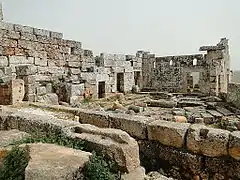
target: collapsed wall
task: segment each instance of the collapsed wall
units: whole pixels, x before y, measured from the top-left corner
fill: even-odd
[[[196,85],[199,87],[200,92],[206,94],[217,95],[220,93],[226,93],[228,84],[231,78],[230,67],[230,61],[228,41],[226,38],[222,38],[220,42],[215,46],[204,46],[200,47],[200,51],[206,51],[206,54],[202,54],[184,55],[176,56],[156,57],[150,54],[145,54],[145,57],[143,59],[143,89],[150,89],[162,91],[175,92],[182,92],[186,93]]]
[[[79,117],[79,122],[83,124],[91,124],[103,128],[114,128],[123,130],[136,139],[138,142],[140,153],[141,165],[145,167],[147,171],[157,171],[161,169],[165,170],[169,175],[179,179],[193,179],[195,176],[204,179],[212,178],[221,179],[240,179],[240,136],[239,131],[230,132],[226,130],[213,128],[200,124],[195,124],[172,122],[161,120],[156,120],[146,117],[123,114],[117,114],[106,112],[99,112],[90,110],[56,106],[40,106],[43,108],[52,109],[56,109],[72,113]]]

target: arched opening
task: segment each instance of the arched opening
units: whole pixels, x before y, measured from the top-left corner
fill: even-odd
[[[196,66],[197,64],[197,59],[195,59],[197,58],[193,59],[193,66]]]
[[[169,64],[170,64],[171,67],[173,65],[173,61],[171,59]]]

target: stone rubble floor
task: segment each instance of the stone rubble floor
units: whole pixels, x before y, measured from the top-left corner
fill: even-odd
[[[141,116],[150,117],[156,120],[162,119],[168,121],[186,122],[193,123],[203,123],[212,127],[226,129],[230,131],[240,130],[240,114],[238,109],[233,108],[225,103],[222,99],[214,96],[204,96],[200,94],[186,95],[188,94],[179,94],[157,93],[142,93],[138,94],[126,94],[128,95],[119,94],[105,98],[94,101],[91,101],[87,104],[82,104],[78,107],[85,109],[92,109],[98,111],[106,111],[116,113],[123,113],[131,115],[136,115]],[[154,107],[148,106],[144,108],[140,107],[140,112],[136,114],[133,110],[129,111],[129,106],[135,105],[137,106],[146,106],[143,104],[148,104],[152,101],[160,102],[159,107]],[[119,109],[113,109],[112,107],[117,104],[118,107],[120,105]],[[168,106],[170,101],[170,106],[175,103],[176,104],[173,108]]]
[[[111,113],[122,113],[130,115],[128,116],[135,115],[154,118],[152,119],[156,120],[162,120],[180,122],[199,123],[203,123],[212,127],[224,129],[231,131],[240,130],[240,113],[231,111],[232,109],[227,106],[219,97],[205,96],[201,97],[200,95],[196,96],[177,94],[155,93],[143,93],[139,94],[119,94],[96,100],[91,100],[87,103],[81,103],[74,107],[78,107],[82,109],[89,109],[99,111],[105,111]],[[70,112],[60,111],[62,110],[43,109],[36,106],[32,106],[25,102],[24,104],[16,106],[10,106],[18,111],[31,112],[31,114],[42,115],[46,115],[50,117],[56,117],[60,119],[74,121],[78,121],[78,117],[74,114]],[[136,107],[140,112],[136,114],[133,110],[129,110],[130,105]],[[153,101],[154,101],[156,107],[146,105]],[[160,101],[160,105],[158,104]]]

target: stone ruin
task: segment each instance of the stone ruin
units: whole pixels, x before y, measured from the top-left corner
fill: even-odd
[[[203,46],[199,49],[202,53],[190,55],[186,55],[159,57],[149,52],[137,51],[136,55],[114,54],[102,53],[94,58],[93,51],[82,48],[82,43],[72,40],[65,40],[62,33],[7,22],[3,21],[3,13],[0,7],[0,105],[13,105],[0,107],[0,134],[4,145],[7,136],[13,140],[22,134],[27,135],[39,130],[49,135],[55,136],[62,134],[71,139],[77,139],[86,141],[91,144],[89,151],[94,149],[108,155],[112,159],[120,166],[123,172],[129,173],[125,179],[134,180],[140,174],[139,180],[144,179],[145,173],[143,165],[147,172],[158,171],[165,175],[180,179],[240,179],[240,173],[240,110],[240,84],[231,83],[232,72],[230,68],[230,60],[228,39],[223,38],[214,46]],[[87,108],[73,108],[79,103],[89,98],[96,100],[105,99],[109,102],[113,95],[130,94],[129,102],[125,102],[129,108],[127,110],[121,103],[113,105],[120,111],[98,110]],[[35,144],[29,146],[36,152],[40,152],[42,147],[48,149],[46,155],[53,153],[58,147]],[[37,169],[31,163],[37,157],[33,154],[33,159],[26,170],[28,179],[33,179],[32,173]],[[91,154],[86,152],[79,152],[79,157],[87,161]],[[74,118],[61,118],[56,115],[65,112]],[[21,106],[22,101],[27,101],[35,108]],[[0,165],[2,148],[0,141]],[[71,158],[76,158],[71,156],[74,152],[66,154]],[[132,92],[137,94],[136,100],[134,99]],[[169,179],[160,175],[162,179]],[[73,120],[78,122],[67,121],[65,120]],[[69,164],[65,167],[74,166]]]
[[[224,38],[215,46],[206,46],[200,47],[200,51],[205,51],[207,54],[184,55],[178,56],[156,57],[148,52],[138,51],[135,56],[131,55],[102,53],[94,58],[92,50],[86,50],[82,48],[82,43],[76,41],[63,39],[63,34],[42,29],[0,21],[1,35],[1,44],[0,77],[1,83],[6,85],[10,80],[19,79],[24,80],[24,100],[32,102],[39,101],[41,102],[55,100],[54,104],[61,101],[73,104],[83,98],[84,91],[88,89],[92,98],[101,98],[106,96],[111,93],[122,92],[126,93],[138,89],[142,90],[147,89],[159,91],[176,92],[188,92],[196,86],[199,86],[199,91],[206,94],[217,95],[220,93],[227,93],[227,88],[231,78],[229,50],[228,45],[228,40]]]

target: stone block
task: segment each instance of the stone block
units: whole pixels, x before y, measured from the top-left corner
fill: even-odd
[[[67,61],[67,66],[72,67],[81,67],[82,66],[82,62],[78,61],[80,62],[75,62],[69,61],[68,63]]]
[[[19,141],[30,136],[28,133],[24,132],[14,129],[12,130],[4,131],[0,131],[0,148],[3,148],[8,146],[12,144],[13,142],[18,141]],[[2,154],[0,152],[1,156],[0,154],[0,160]]]
[[[14,31],[14,24],[5,22],[4,21],[0,21],[0,29],[12,31]]]
[[[26,84],[25,87],[25,92],[28,94],[35,94],[36,93],[36,89],[37,85],[35,83],[33,84]]]
[[[160,120],[156,121],[155,121],[149,124],[147,128],[148,134],[148,139],[157,141],[164,145],[171,146],[179,148],[183,147],[184,143],[184,139],[188,129],[190,126],[190,124],[188,123],[183,123],[171,122]]]
[[[70,73],[74,75],[77,75],[81,73],[81,72],[80,68],[70,68]]]
[[[0,67],[7,67],[8,65],[8,58],[5,56],[0,56]]]
[[[36,77],[36,81],[39,82],[51,82],[52,80],[51,76],[45,75],[37,75]]]
[[[18,56],[10,56],[9,59],[9,65],[13,64],[17,65],[24,64],[29,64],[29,65],[34,63],[34,58],[32,57]]]
[[[18,41],[13,39],[11,39],[3,38],[1,41],[1,46],[6,47],[17,47],[18,45]]]
[[[48,60],[47,59],[37,58],[33,58],[35,59],[34,64],[37,66],[47,66],[48,64]]]
[[[44,104],[59,105],[58,99],[58,95],[54,93],[47,93],[47,94],[40,96],[38,96],[37,101],[42,103]]]
[[[224,156],[228,154],[227,149],[227,148],[229,137],[230,132],[225,130],[210,128],[203,125],[196,125],[198,124],[190,126],[190,127],[188,131],[187,138],[187,149],[195,153],[199,153],[204,155],[207,156],[213,157]]]
[[[29,50],[36,50],[36,47],[37,43],[32,41],[23,40],[19,40],[18,42],[18,46],[19,48],[23,48]]]
[[[19,24],[15,24],[14,26],[14,30],[22,33],[28,33],[33,34],[33,27],[25,26]]]
[[[77,41],[71,40],[63,40],[66,42],[64,42],[67,46],[71,47],[80,48],[82,47],[82,43]]]
[[[29,75],[25,76],[18,76],[19,79],[23,79],[25,84],[25,85],[30,84],[34,84],[36,81],[36,75]]]
[[[66,86],[67,95],[68,97],[75,96],[82,96],[84,92],[84,84],[72,84],[68,83]]]
[[[26,54],[24,50],[25,49],[18,48],[14,48],[14,52],[16,56],[25,56]]]
[[[37,68],[36,66],[28,65],[19,65],[21,66],[16,66],[16,73],[19,77],[20,76],[35,75],[37,72]]]
[[[21,79],[15,79],[11,81],[11,87],[12,95],[11,100],[13,105],[14,104],[21,103],[24,97],[25,92],[24,87],[24,81]]]
[[[53,92],[53,88],[52,83],[47,83],[46,86],[46,92],[48,93],[52,93]]]
[[[63,38],[63,34],[62,33],[50,31],[50,37],[53,38],[62,39]]]
[[[229,147],[228,151],[230,156],[239,161],[240,159],[240,131],[237,131],[230,133]]]
[[[50,31],[47,30],[34,28],[33,30],[34,34],[39,36],[50,37]]]
[[[22,40],[33,41],[37,41],[36,35],[32,34],[33,33],[21,32],[21,36],[20,39]]]
[[[112,128],[120,129],[127,132],[130,135],[139,139],[147,139],[147,123],[148,123],[154,120],[153,119],[145,117],[137,116],[130,116],[126,114],[110,114],[109,117],[111,121],[109,122],[111,123],[110,126]]]
[[[4,77],[0,77],[0,83],[6,84],[7,83],[11,80],[12,80],[12,76],[2,76]]]
[[[30,159],[27,166],[25,170],[25,180],[38,180],[47,179],[51,180],[56,179],[60,180],[67,179],[74,179],[79,172],[83,169],[85,165],[89,160],[91,153],[73,149],[62,146],[52,144],[48,144],[38,143],[36,144],[32,144],[28,145],[29,151],[29,155]]]
[[[46,87],[45,86],[41,86],[36,88],[37,95],[45,95],[46,93]]]
[[[193,174],[200,174],[202,169],[203,157],[199,155],[193,154],[190,153],[183,150],[161,145],[159,145],[152,150],[157,152],[157,157],[161,158],[157,161],[163,162],[162,161],[168,162],[171,165],[176,167],[184,169],[187,172]]]
[[[11,56],[15,55],[15,48],[13,47],[3,47],[3,55],[7,56]]]
[[[9,67],[0,67],[0,77],[5,76],[11,76],[12,74],[12,69]]]
[[[26,94],[24,100],[31,102],[36,102],[37,101],[37,97],[36,94]]]
[[[205,157],[205,165],[206,171],[212,173],[210,174],[215,174],[215,178],[212,178],[217,180],[224,179],[233,179],[235,180],[240,179],[240,161],[237,161],[232,158],[228,158],[224,157],[223,158],[215,157],[216,158],[210,157]],[[220,176],[220,178],[217,178],[216,175]]]
[[[3,39],[4,38],[16,39],[16,40],[20,39],[20,33],[19,32],[11,31],[7,31],[7,33],[3,35]]]

